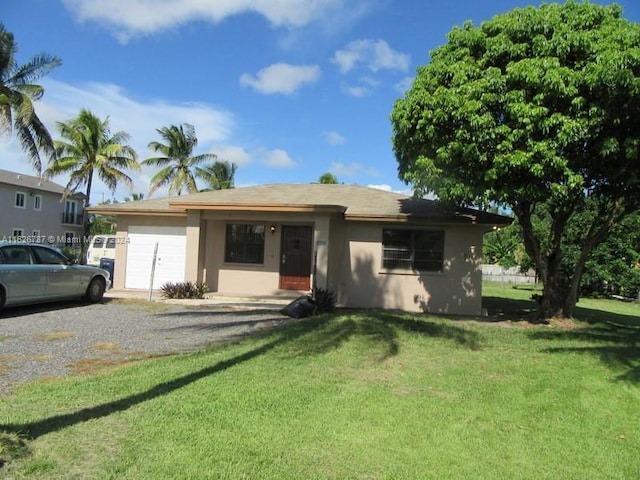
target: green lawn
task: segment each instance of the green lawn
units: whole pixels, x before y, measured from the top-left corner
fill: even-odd
[[[637,305],[603,303],[581,305],[591,323],[557,326],[533,326],[525,322],[466,321],[375,311],[345,312],[298,322],[263,336],[193,354],[147,360],[97,374],[31,384],[0,403],[0,434],[5,448],[0,457],[15,457],[0,470],[0,477],[13,478],[171,479],[175,478],[284,479],[328,478],[475,479],[640,478],[640,332],[636,328],[596,322],[600,310],[618,321],[638,317]],[[496,308],[495,295],[505,296],[502,311],[525,306],[531,293],[498,286],[487,286],[487,303]]]
[[[530,318],[536,310],[536,304],[531,298],[533,293],[541,294],[541,288],[528,285],[518,285],[504,284],[493,282],[484,282],[483,287],[483,305],[493,314],[499,316],[503,315],[509,318]],[[606,299],[581,298],[578,303],[575,314],[576,318],[589,323],[603,323],[608,322],[623,325],[640,326],[640,303]]]

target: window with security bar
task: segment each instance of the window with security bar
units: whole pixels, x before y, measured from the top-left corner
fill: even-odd
[[[440,230],[383,229],[383,268],[388,269],[435,272],[443,271],[444,255],[444,231]]]

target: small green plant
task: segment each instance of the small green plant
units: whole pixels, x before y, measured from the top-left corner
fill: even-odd
[[[163,297],[170,299],[203,299],[205,293],[209,292],[207,285],[202,282],[195,282],[188,281],[182,282],[173,283],[169,282],[162,285],[161,289]]]
[[[321,288],[317,288],[314,293],[315,313],[317,314],[330,313],[334,312],[336,308],[337,298],[336,293],[332,290]]]

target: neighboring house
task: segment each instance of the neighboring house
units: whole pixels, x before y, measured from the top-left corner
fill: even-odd
[[[65,187],[39,177],[4,170],[0,170],[0,204],[5,205],[0,214],[0,237],[45,237],[44,242],[58,244],[71,243],[82,234],[82,220],[85,196],[81,194],[70,195],[64,198]]]
[[[507,225],[511,219],[471,209],[447,209],[432,201],[361,186],[318,184],[292,184],[258,186],[206,192],[174,197],[91,207],[88,212],[117,216],[117,237],[114,283],[115,289],[149,289],[154,253],[156,258],[152,288],[157,289],[166,282],[202,281],[214,292],[237,295],[284,295],[292,292],[308,292],[314,285],[336,291],[340,305],[351,307],[378,307],[403,310],[476,315],[481,313],[481,258],[483,234],[496,226]]]

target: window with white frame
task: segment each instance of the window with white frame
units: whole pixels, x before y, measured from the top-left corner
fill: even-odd
[[[383,229],[383,268],[404,270],[438,272],[443,271],[444,255],[444,230]]]
[[[35,228],[32,232],[32,236],[35,237],[40,237],[40,230],[36,229]]]
[[[14,204],[16,208],[25,208],[26,200],[26,194],[23,192],[16,192],[15,197],[15,204]]]
[[[77,206],[76,205],[76,201],[72,200],[65,200],[65,209],[63,217],[63,223],[70,224],[74,224],[78,223],[78,219],[76,217]]]
[[[38,194],[35,194],[33,198],[33,209],[37,211],[43,210],[42,209],[42,195]]]
[[[12,236],[15,237],[22,237],[24,232],[23,233],[23,229],[19,228],[14,228],[12,231]]]

